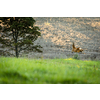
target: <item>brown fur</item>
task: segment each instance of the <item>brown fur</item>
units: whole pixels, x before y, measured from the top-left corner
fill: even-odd
[[[74,44],[73,42],[72,50],[72,54],[74,52],[78,52],[78,53],[83,51],[83,49],[79,47],[77,49]]]

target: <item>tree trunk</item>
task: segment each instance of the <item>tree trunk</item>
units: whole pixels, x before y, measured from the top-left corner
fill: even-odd
[[[19,55],[18,50],[18,46],[16,44],[15,49],[17,59]]]
[[[19,55],[18,49],[18,46],[17,41],[18,43],[17,39],[18,37],[18,33],[15,29],[15,49],[17,59]]]

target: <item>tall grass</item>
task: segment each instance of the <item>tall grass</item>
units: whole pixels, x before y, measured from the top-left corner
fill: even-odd
[[[96,84],[100,83],[100,62],[98,61],[86,61],[76,60],[71,58],[67,59],[32,59],[22,58],[18,58],[0,57],[0,83],[3,84],[3,83],[6,84],[6,83],[11,84],[26,84],[24,83],[33,84],[57,84],[55,83],[62,84]]]

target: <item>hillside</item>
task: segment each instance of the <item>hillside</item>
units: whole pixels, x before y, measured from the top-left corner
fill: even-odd
[[[72,54],[71,52],[72,48],[72,42],[74,42],[77,48],[78,47],[82,47],[84,49],[84,53],[86,54],[77,54],[80,56],[81,60],[82,58],[85,59],[89,58],[94,59],[100,59],[100,18],[76,18],[78,17],[73,18],[69,17],[70,18],[64,17],[65,18],[57,17],[36,17],[34,18],[36,21],[36,25],[40,27],[42,35],[42,36],[35,42],[43,46],[43,54],[42,54],[44,58],[65,58],[69,56],[72,56],[76,53]]]
[[[83,54],[79,54],[77,55],[81,58],[79,59],[90,59],[94,60],[95,59],[100,60],[100,18],[93,17],[95,18],[89,17],[80,17],[82,18],[76,17],[34,17],[35,21],[36,19],[36,23],[35,25],[39,27],[42,36],[37,39],[39,40],[35,41],[35,44],[40,44],[43,48],[43,53],[37,53],[31,52],[28,54],[27,54],[29,58],[48,58],[61,58],[72,57],[76,54],[75,53],[71,53],[72,49],[72,43],[74,42],[76,47],[80,47],[84,49],[84,50]],[[22,53],[21,56],[23,55]]]

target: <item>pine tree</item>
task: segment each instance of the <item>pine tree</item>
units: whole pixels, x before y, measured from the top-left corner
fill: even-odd
[[[5,47],[9,47],[9,49],[14,50],[15,50],[15,55],[18,59],[19,55],[19,53],[23,50],[29,51],[28,52],[32,51],[36,50],[34,51],[43,52],[39,49],[42,48],[40,45],[34,45],[34,41],[37,40],[38,37],[42,35],[41,34],[39,31],[40,30],[39,27],[35,26],[34,27],[35,21],[32,17],[0,17],[0,33],[1,31],[0,39],[0,43],[4,45],[1,46]]]

